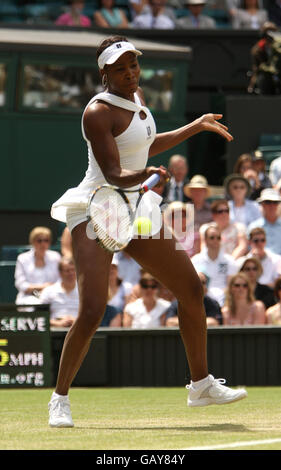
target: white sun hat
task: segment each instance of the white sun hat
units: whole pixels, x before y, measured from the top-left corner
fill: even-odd
[[[116,62],[120,56],[127,52],[132,52],[136,55],[142,55],[142,52],[136,49],[134,45],[132,43],[125,41],[121,41],[115,43],[108,47],[102,52],[98,58],[98,63],[99,69],[103,69],[106,64],[108,65],[112,64]]]

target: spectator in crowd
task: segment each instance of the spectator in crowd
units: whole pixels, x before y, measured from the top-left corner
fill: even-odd
[[[16,299],[16,304],[20,305],[33,304],[39,304],[38,296],[45,287],[56,282],[59,278],[58,264],[60,260],[61,256],[58,252],[49,249],[52,241],[52,234],[50,228],[37,226],[29,233],[29,242],[32,247],[30,250],[19,255],[16,262],[15,273],[15,285],[18,291]]]
[[[165,325],[165,313],[171,303],[158,297],[158,281],[148,273],[143,273],[141,279],[140,278],[141,296],[133,302],[129,303],[125,306],[123,318],[123,326],[127,327],[143,329],[148,328],[153,328]]]
[[[219,227],[221,234],[221,247],[225,253],[229,254],[235,259],[236,259],[246,254],[248,250],[248,243],[246,233],[246,227],[242,224],[238,222],[230,222],[228,200],[219,199],[214,201],[211,206],[213,221],[207,224],[203,224],[200,228],[200,239],[201,243],[200,248],[201,252],[205,244],[205,231],[209,226],[214,225]]]
[[[236,273],[238,268],[236,263],[232,256],[224,253],[221,247],[221,232],[217,226],[210,226],[205,231],[205,248],[199,253],[193,256],[191,260],[197,272],[203,272],[209,277],[208,291],[208,295],[215,299],[222,307],[224,299],[224,291],[227,285],[229,277]]]
[[[270,308],[269,307],[275,304],[275,300],[274,296],[273,289],[267,285],[259,283],[259,279],[263,273],[263,269],[260,260],[256,257],[250,257],[245,259],[240,269],[240,272],[244,272],[248,277],[256,300],[259,300],[263,302],[266,308]]]
[[[270,324],[277,325],[281,325],[281,277],[280,277],[275,281],[274,290],[274,295],[277,301],[278,302],[274,305],[268,308],[266,312],[267,323]]]
[[[238,263],[241,265],[246,259],[254,257],[260,260],[263,270],[263,272],[258,280],[261,284],[265,284],[272,287],[276,279],[281,273],[281,256],[276,254],[272,252],[267,248],[267,239],[265,230],[261,227],[256,227],[251,230],[249,234],[249,238],[250,250],[248,254],[244,257],[238,259]]]
[[[251,76],[248,88],[248,93],[253,93],[267,95],[274,95],[280,93],[280,80],[278,67],[276,66],[275,49],[274,33],[277,31],[277,26],[271,22],[267,21],[262,25],[260,35],[262,36],[252,48],[251,51],[252,67]]]
[[[59,267],[60,279],[55,283],[43,289],[39,298],[41,304],[50,304],[50,325],[56,327],[70,327],[76,319],[79,311],[79,298],[76,274],[74,262],[72,258],[62,257],[59,263]],[[100,325],[103,326],[118,327],[122,325],[122,314],[114,307],[107,304],[104,316]]]
[[[188,8],[189,12],[189,16],[184,16],[176,21],[176,27],[180,29],[216,29],[216,23],[214,19],[208,16],[203,14],[202,12],[206,4],[206,0],[185,0],[184,5]]]
[[[264,304],[260,301],[256,300],[255,299],[249,278],[243,273],[241,272],[231,277],[226,292],[225,304],[222,308],[223,324],[226,325],[251,325],[264,324],[266,323],[265,310]]]
[[[82,14],[85,4],[86,3],[82,0],[71,0],[70,2],[71,6],[69,12],[63,14],[59,16],[55,22],[56,25],[61,26],[75,26],[90,27],[91,25],[91,20],[86,16]]]
[[[123,282],[119,276],[118,267],[118,262],[115,256],[113,258],[110,269],[109,278],[109,290],[108,305],[112,306],[116,308],[118,312],[122,314],[125,306],[128,301],[130,295],[132,290],[132,284],[127,282]]]
[[[127,17],[125,13],[121,8],[116,8],[114,0],[100,0],[99,5],[99,9],[94,12],[94,21],[96,26],[103,28],[128,28],[128,21]]]
[[[169,227],[171,231],[175,237],[179,242],[178,249],[183,249],[190,256],[192,256],[200,251],[199,239],[194,240],[194,213],[193,206],[189,204],[178,201],[174,201],[168,205],[165,209],[163,213],[163,217],[165,222],[165,227]]]
[[[246,170],[252,169],[252,158],[250,153],[244,153],[240,155],[235,163],[233,170],[233,173],[236,174],[240,174],[243,176]]]
[[[131,18],[133,21],[136,16],[150,11],[149,4],[148,0],[128,0],[128,4]]]
[[[206,318],[207,326],[217,326],[222,324],[222,316],[221,309],[217,301],[207,295],[207,286],[209,281],[207,276],[203,273],[199,272],[198,275],[202,284],[203,289],[204,293],[204,305],[206,313]],[[178,300],[173,300],[166,312],[166,317],[165,326],[178,326],[178,316],[177,312],[178,306]]]
[[[271,21],[273,22],[280,27],[281,25],[281,0],[270,0],[267,8],[268,10],[270,22]]]
[[[262,190],[267,188],[271,188],[272,186],[271,180],[267,174],[266,169],[266,163],[262,153],[260,151],[256,150],[252,155],[252,162],[253,170],[257,173],[259,182],[260,183],[259,187],[253,195],[252,193],[252,198],[257,199],[257,197],[259,197]]]
[[[148,11],[146,10],[142,13],[136,16],[132,22],[132,28],[149,29],[174,29],[175,25],[169,14],[165,10],[165,0],[149,0],[149,4],[150,10]]]
[[[138,283],[140,279],[141,269],[138,263],[128,254],[124,251],[116,253],[113,257],[112,262],[116,262],[118,266],[118,274],[120,278],[124,282],[134,285]]]
[[[259,4],[258,0],[243,0],[241,7],[236,9],[232,16],[232,27],[235,29],[259,29],[268,19],[268,14],[266,10],[259,8]]]
[[[184,192],[184,186],[189,183],[188,172],[189,168],[187,160],[185,156],[179,154],[175,154],[169,159],[168,166],[169,171],[171,175],[170,181],[166,183],[162,196],[165,203],[170,202],[176,201],[187,202],[191,199],[187,197]]]
[[[255,200],[260,194],[261,188],[261,184],[259,179],[258,172],[254,169],[253,164],[253,159],[251,153],[243,153],[238,159],[234,167],[234,174],[240,174],[249,181],[250,187],[251,187],[251,191],[249,195],[249,199]]]
[[[50,304],[50,325],[60,327],[70,327],[77,317],[79,306],[79,299],[74,262],[71,258],[62,257],[59,263],[59,267],[60,279],[55,283],[43,289],[39,298],[41,304]]]
[[[262,213],[260,217],[249,225],[249,233],[253,228],[260,227],[264,228],[266,234],[267,244],[267,248],[274,253],[281,255],[281,239],[280,235],[281,231],[281,219],[278,215],[278,208],[281,201],[281,197],[277,191],[270,188],[262,190],[260,198],[256,201],[258,201],[262,207]]]
[[[271,162],[269,169],[269,177],[273,187],[277,187],[276,186],[278,182],[281,178],[281,156],[276,158]]]
[[[205,177],[200,175],[193,176],[188,184],[184,186],[184,192],[186,196],[190,199],[193,204],[194,208],[194,243],[195,251],[200,245],[200,237],[199,230],[201,225],[212,221],[212,217],[211,208],[208,199],[210,197],[211,193],[208,183]]]
[[[261,212],[258,204],[256,201],[252,201],[248,199],[251,193],[251,187],[249,181],[241,175],[237,174],[230,174],[225,180],[224,184],[226,197],[230,201],[228,201],[230,212],[230,222],[239,222],[247,226],[261,216]]]
[[[60,242],[61,244],[61,250],[62,256],[71,258],[72,256],[72,240],[71,233],[68,227],[66,226],[63,231],[62,234]]]

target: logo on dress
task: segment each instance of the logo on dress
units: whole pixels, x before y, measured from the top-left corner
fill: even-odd
[[[147,133],[147,137],[148,139],[151,138],[151,127],[149,126],[146,127]]]
[[[121,48],[123,46],[119,43],[117,43],[116,46],[116,48]]]

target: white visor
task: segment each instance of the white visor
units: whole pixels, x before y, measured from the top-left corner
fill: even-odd
[[[116,62],[120,56],[126,52],[132,52],[136,55],[142,55],[142,52],[136,49],[132,43],[124,41],[120,42],[118,42],[113,44],[102,52],[98,59],[98,65],[99,69],[103,69],[106,64],[112,64]]]

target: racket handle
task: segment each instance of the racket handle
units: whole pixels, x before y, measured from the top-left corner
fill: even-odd
[[[141,189],[145,192],[152,188],[159,182],[160,178],[160,176],[156,173],[152,175],[146,180],[145,180],[141,186]]]

